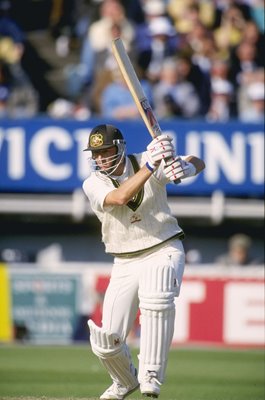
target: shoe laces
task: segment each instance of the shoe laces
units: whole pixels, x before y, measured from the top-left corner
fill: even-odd
[[[144,378],[144,379],[146,383],[150,383],[154,382],[159,385],[162,385],[160,381],[157,378],[157,373],[154,371],[147,371],[147,373]]]
[[[125,388],[122,384],[118,382],[114,382],[114,388],[121,389],[125,389]]]
[[[110,386],[112,387],[109,387],[108,391],[111,392],[118,393],[121,391],[119,390],[125,389],[124,386],[117,382],[112,382],[114,383]]]

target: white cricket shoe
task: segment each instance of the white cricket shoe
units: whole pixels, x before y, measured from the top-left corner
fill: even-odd
[[[100,400],[121,400],[125,399],[125,397],[132,393],[139,387],[139,383],[137,382],[134,384],[136,385],[130,388],[126,387],[116,382],[115,382],[100,396]]]
[[[147,372],[143,380],[140,385],[140,390],[142,395],[153,398],[158,398],[158,397],[160,393],[160,388],[161,384],[157,378],[157,373],[154,371],[147,371]]]

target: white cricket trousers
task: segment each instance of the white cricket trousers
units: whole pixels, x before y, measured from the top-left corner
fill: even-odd
[[[164,265],[170,265],[173,271],[176,284],[174,290],[174,295],[178,297],[181,286],[185,263],[185,256],[183,246],[181,240],[173,240],[168,242],[162,247],[139,256],[131,258],[115,258],[112,269],[110,282],[105,294],[103,305],[102,322],[103,329],[118,334],[125,343],[125,341],[133,325],[136,318],[139,306],[139,299],[138,292],[140,287],[148,292],[150,286],[148,282],[143,282],[146,276],[145,269],[152,269],[152,275],[156,273],[156,269]],[[156,282],[156,287],[159,287],[159,282]]]

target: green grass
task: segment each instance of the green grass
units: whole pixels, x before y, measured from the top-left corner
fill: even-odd
[[[6,346],[2,345],[0,349],[0,399],[15,399],[32,400],[37,398],[43,400],[50,400],[55,398],[96,400],[110,383],[107,374],[88,346],[32,346],[22,345]],[[168,365],[166,383],[162,386],[160,400],[264,400],[265,396],[264,363],[264,351],[253,351],[247,350],[243,351],[210,349],[176,349],[171,351]],[[137,392],[128,397],[128,399],[141,399],[141,393]],[[133,350],[133,357],[136,361],[137,351]]]

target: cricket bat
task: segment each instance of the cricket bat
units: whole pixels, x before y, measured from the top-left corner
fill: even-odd
[[[123,77],[133,98],[135,103],[142,118],[152,138],[154,138],[162,134],[162,131],[151,106],[137,76],[133,66],[130,60],[123,43],[121,38],[117,38],[112,41],[112,47],[113,53]],[[176,183],[180,183],[180,179],[173,181]]]

